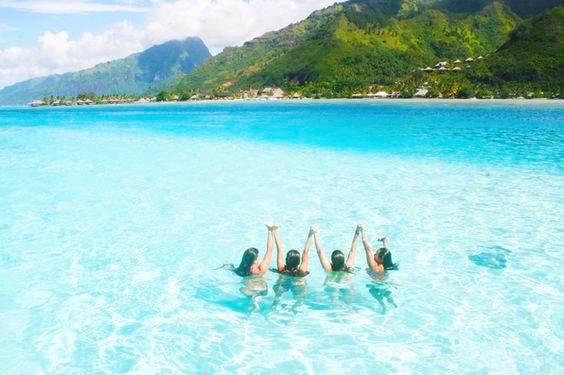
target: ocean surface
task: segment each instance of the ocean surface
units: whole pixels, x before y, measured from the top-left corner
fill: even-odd
[[[545,101],[514,102],[448,101],[318,101],[273,103],[205,103],[63,108],[0,108],[0,374],[196,373],[209,374],[378,374],[383,373],[563,374],[564,362],[564,103]],[[398,270],[376,277],[367,273],[363,247],[359,244],[355,273],[337,283],[327,279],[312,245],[309,276],[301,284],[270,272],[261,278],[244,280],[223,268],[223,264],[238,264],[246,247],[257,247],[264,254],[267,232],[262,223],[278,221],[284,248],[302,250],[310,225],[316,223],[326,252],[349,249],[356,223],[362,222],[374,247],[378,236],[387,235]]]

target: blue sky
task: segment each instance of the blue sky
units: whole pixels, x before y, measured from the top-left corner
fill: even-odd
[[[67,31],[72,38],[79,38],[83,32],[88,31],[95,33],[100,33],[115,23],[127,19],[133,24],[140,27],[145,19],[146,13],[116,12],[110,12],[95,15],[87,13],[70,14],[48,14],[10,9],[0,8],[0,49],[13,46],[30,47],[34,45],[37,41],[37,36],[48,30],[55,31]]]
[[[197,36],[201,37],[213,54],[219,53],[224,47],[240,45],[246,41],[269,31],[278,29],[305,18],[313,11],[332,4],[337,0],[0,0],[0,88],[29,78],[84,69],[99,63],[123,57],[168,40]]]

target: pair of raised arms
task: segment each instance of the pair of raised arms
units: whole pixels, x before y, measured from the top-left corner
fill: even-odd
[[[284,251],[280,240],[278,231],[280,226],[277,224],[265,224],[268,230],[267,249],[266,253],[262,261],[253,273],[261,275],[267,272],[273,253],[273,245],[275,242],[277,249],[277,268],[278,272],[283,272],[285,268],[284,259]],[[311,225],[302,255],[301,262],[298,271],[303,274],[308,273],[309,257],[309,248],[313,237],[322,268],[328,272],[335,270],[334,263],[336,253],[343,253],[337,250],[333,252],[331,262],[327,259],[319,237],[317,225]],[[358,224],[355,231],[348,256],[343,270],[349,270],[354,267],[356,260],[356,250],[359,236],[362,236],[363,245],[366,253],[367,262],[372,271],[383,272],[383,266],[376,261],[373,256],[371,246],[366,237],[362,224]],[[384,247],[387,247],[387,238],[383,238],[384,243]]]

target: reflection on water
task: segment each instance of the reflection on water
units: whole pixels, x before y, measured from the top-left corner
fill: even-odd
[[[249,315],[254,312],[261,310],[261,303],[264,297],[268,295],[268,285],[266,280],[261,276],[257,276],[241,277],[233,273],[233,268],[230,264],[219,268],[217,270],[225,269],[229,271],[237,281],[233,284],[232,280],[228,281],[224,279],[200,280],[200,285],[195,288],[195,297],[206,302],[226,308],[242,314]],[[239,295],[234,286],[238,287]]]
[[[291,318],[310,309],[326,311],[340,311],[344,309],[368,308],[384,315],[389,309],[398,307],[393,294],[393,289],[397,289],[397,285],[393,284],[385,273],[368,273],[369,277],[343,272],[329,272],[319,289],[314,286],[308,286],[307,277],[295,277],[287,275],[279,275],[272,287],[274,294],[269,296],[267,279],[262,276],[241,277],[239,291],[243,296],[234,298],[233,294],[217,294],[217,290],[213,293],[218,298],[215,302],[242,313],[249,314],[258,312],[279,322],[289,322]],[[355,290],[355,280],[366,285],[367,294]],[[379,305],[373,305],[371,297],[377,301]]]
[[[279,277],[273,288],[275,294],[271,310],[280,312],[283,311],[289,311],[295,315],[299,312],[299,308],[303,305],[304,299],[306,295],[307,287],[306,277],[297,277],[286,275],[279,275]],[[283,296],[290,291],[294,301],[292,306],[282,302]]]
[[[388,280],[388,276],[384,273],[369,273],[372,279],[372,281],[366,284],[367,289],[371,296],[377,301],[381,308],[379,312],[382,314],[385,314],[390,306],[394,308],[398,307],[395,301],[394,301],[392,289],[395,286]]]
[[[324,284],[324,289],[333,304],[340,303],[352,303],[355,299],[355,294],[353,280],[353,274],[348,272],[328,272]]]
[[[248,277],[242,278],[242,282],[243,286],[239,290],[242,294],[248,298],[247,312],[251,313],[256,310],[260,310],[260,303],[263,297],[268,294],[268,285],[266,281],[260,276],[250,276]]]

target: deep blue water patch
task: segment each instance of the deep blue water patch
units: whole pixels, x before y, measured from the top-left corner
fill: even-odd
[[[346,150],[420,157],[429,157],[468,163],[512,165],[526,163],[528,167],[561,171],[564,167],[564,107],[554,103],[536,104],[449,102],[379,102],[324,101],[320,102],[297,102],[265,103],[249,102],[227,103],[223,102],[170,105],[145,105],[60,108],[0,108],[0,129],[5,126],[43,126],[82,130],[96,124],[98,132],[102,127],[137,132],[167,133],[172,135],[223,139],[227,138]]]
[[[468,256],[469,260],[478,266],[485,267],[493,269],[505,269],[507,265],[507,257],[511,252],[511,251],[500,246],[493,246],[486,248],[482,249],[479,253],[473,254]]]

